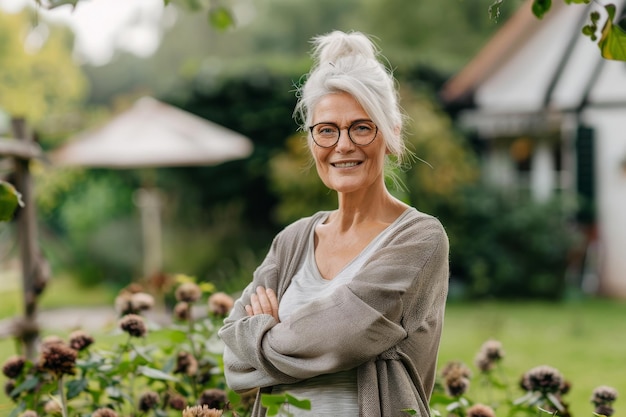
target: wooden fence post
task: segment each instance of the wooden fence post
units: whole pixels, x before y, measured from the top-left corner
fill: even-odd
[[[15,171],[16,187],[22,195],[25,205],[19,210],[18,219],[18,231],[22,264],[22,276],[24,311],[24,317],[20,324],[24,347],[24,355],[31,360],[36,356],[36,344],[39,334],[38,327],[36,323],[37,295],[35,288],[38,270],[40,266],[38,243],[37,225],[32,178],[29,169],[30,158],[23,158],[15,157]],[[26,144],[34,142],[28,130],[24,119],[13,118],[12,125],[14,138]]]

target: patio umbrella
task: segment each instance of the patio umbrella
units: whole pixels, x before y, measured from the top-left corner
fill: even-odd
[[[232,160],[245,158],[251,154],[253,148],[251,140],[236,132],[150,97],[142,97],[130,109],[116,116],[101,127],[83,132],[70,139],[67,144],[49,154],[52,163],[59,166],[78,166],[99,168],[128,169],[184,166],[213,165]],[[161,272],[162,254],[160,209],[161,201],[158,190],[152,187],[144,187],[135,192],[135,202],[141,212],[144,252],[144,260],[143,271],[146,278]]]
[[[203,165],[213,165],[230,160],[245,158],[252,152],[252,145],[250,140],[241,134],[150,97],[142,97],[130,109],[118,115],[101,127],[78,134],[64,146],[50,154],[50,158],[56,165],[70,165],[109,168],[134,168]]]

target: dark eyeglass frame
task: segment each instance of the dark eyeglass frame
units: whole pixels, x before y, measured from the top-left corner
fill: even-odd
[[[378,127],[372,120],[366,119],[360,119],[354,121],[345,129],[351,142],[358,146],[362,147],[370,145],[376,138],[378,131]],[[332,122],[321,122],[308,127],[312,138],[316,145],[323,148],[331,148],[337,145],[340,138],[342,129],[336,124]],[[372,138],[368,143],[364,144],[360,144],[354,141],[350,134],[352,127],[358,124],[364,122],[371,123],[375,130],[374,136]],[[336,127],[338,132],[337,137],[335,141],[332,145],[321,145],[315,140],[315,136],[313,132],[314,128],[319,125],[327,125]]]

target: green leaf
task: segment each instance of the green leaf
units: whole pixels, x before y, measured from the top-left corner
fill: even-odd
[[[261,398],[261,402],[263,406],[267,409],[267,416],[274,416],[279,414],[281,408],[284,404],[288,404],[300,409],[307,410],[311,410],[311,405],[310,400],[306,399],[299,399],[291,395],[286,393],[287,394],[262,394]]]
[[[274,416],[278,414],[282,405],[285,401],[285,396],[276,394],[262,394],[261,399],[261,403],[267,410],[266,412],[268,416]]]
[[[433,404],[438,404],[447,405],[455,401],[453,398],[443,393],[439,392],[434,392],[431,397],[430,404],[435,405]]]
[[[551,0],[533,0],[532,9],[533,14],[537,17],[537,18],[542,19],[545,14],[550,10],[551,6]]]
[[[138,371],[143,375],[149,378],[157,380],[166,380],[176,382],[178,381],[178,378],[154,368],[143,366],[138,368]]]
[[[52,9],[68,4],[72,6],[72,8],[75,8],[77,4],[80,0],[51,0],[48,7],[50,9]]]
[[[287,402],[291,405],[304,410],[310,410],[311,408],[311,404],[310,400],[306,399],[299,399],[287,393],[288,394],[285,394]]]
[[[12,219],[14,212],[18,205],[21,207],[25,206],[21,198],[21,194],[10,183],[0,180],[0,221],[8,221]]]
[[[21,393],[21,392],[30,390],[34,388],[39,384],[40,380],[38,377],[31,376],[26,379],[26,380],[16,387],[10,393],[11,397],[14,397]]]
[[[616,7],[612,4],[605,5],[605,8],[609,15],[602,30],[600,39],[597,43],[601,50],[601,55],[606,59],[626,61],[626,31],[613,23],[616,13]]]
[[[413,409],[402,409],[401,411],[405,412],[411,415],[417,415],[417,411]]]
[[[86,390],[89,384],[88,380],[84,379],[80,379],[78,380],[72,380],[66,383],[67,393],[67,398],[68,400],[76,397]]]
[[[22,411],[23,412],[26,408],[26,404],[23,402],[22,402],[15,408],[14,408],[8,417],[18,417]]]
[[[234,20],[232,15],[228,9],[224,7],[220,6],[209,9],[209,15],[208,13],[209,23],[216,29],[221,30],[225,30],[234,25]]]
[[[565,3],[568,4],[588,4],[592,1],[590,0],[565,0]]]

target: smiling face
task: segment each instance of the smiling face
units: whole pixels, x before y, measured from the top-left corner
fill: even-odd
[[[325,148],[318,146],[311,141],[311,148],[316,164],[318,175],[327,187],[342,193],[348,193],[368,190],[377,187],[384,186],[383,175],[386,147],[380,130],[375,138],[368,146],[358,146],[350,140],[347,130],[352,123],[358,120],[371,120],[361,105],[350,94],[341,92],[327,95],[321,99],[315,107],[311,124],[328,123],[333,123],[341,129],[339,140],[335,146]]]

